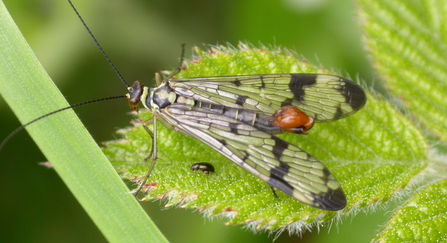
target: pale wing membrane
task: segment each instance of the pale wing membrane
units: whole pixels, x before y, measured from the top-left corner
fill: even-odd
[[[366,95],[360,86],[349,80],[344,78],[332,75],[316,74],[273,74],[271,75],[253,75],[197,78],[174,80],[170,80],[170,85],[176,93],[182,96],[205,102],[227,106],[227,107],[248,109],[258,111],[271,115],[284,106],[293,105],[308,115],[314,117],[316,122],[327,122],[335,120],[351,115],[363,107],[366,102]]]
[[[334,177],[322,163],[304,151],[274,136],[261,131],[251,126],[234,119],[214,113],[194,110],[191,106],[180,104],[173,104],[157,113],[157,118],[170,128],[196,139],[212,148],[244,169],[263,180],[271,186],[280,190],[301,202],[316,208],[335,211],[342,209],[346,206],[346,199],[341,187]]]

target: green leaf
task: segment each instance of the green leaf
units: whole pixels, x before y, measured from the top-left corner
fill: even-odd
[[[447,238],[447,226],[445,222],[447,221],[447,205],[446,201],[447,195],[447,181],[444,180],[425,188],[395,213],[393,217],[388,223],[385,229],[375,240],[382,242],[445,242]]]
[[[69,110],[45,118],[27,127],[28,131],[51,164],[104,235],[109,242],[166,242],[163,236],[154,225],[136,201],[129,193],[127,188],[74,113],[73,111]],[[11,18],[4,5],[0,1],[0,91],[2,96],[7,102],[21,121],[25,123],[43,115],[68,105],[39,63]]]
[[[445,95],[447,91],[447,60],[445,56],[447,45],[447,18],[447,3],[443,1],[415,1],[399,0],[395,1],[375,0],[361,0],[359,6],[364,25],[365,40],[378,72],[387,84],[389,91],[403,101],[404,109],[426,130],[434,134],[441,140],[433,139],[440,149],[447,138],[447,110]],[[385,229],[375,240],[383,242],[440,242],[446,240],[445,213],[446,204],[445,181],[436,183],[436,180],[445,179],[445,162],[440,162],[432,155],[437,154],[444,158],[446,152],[436,151],[431,151],[428,158],[430,162],[424,179],[416,181],[427,187],[415,195],[413,189],[410,193],[410,201],[395,213]]]
[[[348,205],[344,210],[337,212],[322,211],[305,205],[278,191],[279,198],[274,198],[267,184],[241,169],[211,149],[197,141],[158,125],[158,158],[157,163],[144,190],[149,193],[146,199],[165,199],[167,207],[178,204],[182,207],[198,209],[209,215],[226,215],[229,219],[228,224],[245,224],[254,229],[289,230],[293,232],[300,232],[313,224],[321,224],[329,221],[339,214],[347,214],[355,209],[386,202],[394,195],[406,187],[412,178],[425,168],[427,144],[424,138],[415,126],[404,116],[382,99],[369,94],[367,104],[362,110],[347,118],[334,122],[316,124],[306,137],[293,134],[284,134],[279,137],[296,145],[322,161],[342,184],[348,200]],[[241,43],[238,48],[219,46],[204,51],[196,48],[197,57],[186,63],[186,68],[178,75],[183,78],[228,75],[285,73],[331,73],[324,69],[316,67],[285,50],[265,47],[256,48]],[[149,153],[151,141],[149,136],[137,120],[134,127],[120,130],[124,138],[117,141],[108,142],[104,151],[123,178],[138,182],[147,174],[148,164],[141,163]],[[194,163],[203,161],[212,163],[217,171],[212,175],[190,172],[190,166]],[[142,122],[153,117],[148,112],[142,111],[139,116]]]
[[[403,101],[411,115],[419,121],[428,129],[440,137],[443,141],[447,141],[447,108],[446,103],[447,83],[447,60],[445,56],[447,49],[447,2],[442,0],[425,0],[421,1],[407,0],[390,1],[384,0],[361,0],[360,5],[360,15],[363,19],[366,43],[379,73],[391,92]]]

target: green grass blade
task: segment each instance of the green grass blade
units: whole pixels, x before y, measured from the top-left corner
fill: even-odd
[[[44,119],[28,127],[28,131],[57,172],[105,236],[111,242],[166,242],[166,240],[129,192],[108,161],[75,115],[73,111],[68,110]],[[27,122],[47,113],[68,105],[39,63],[14,23],[4,5],[0,1],[0,93],[23,123]],[[9,161],[0,161],[4,163]]]

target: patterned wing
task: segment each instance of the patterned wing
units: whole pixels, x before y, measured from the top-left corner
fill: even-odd
[[[249,109],[263,112],[269,115],[273,114],[282,107],[287,106],[294,106],[315,119],[316,122],[327,122],[335,120],[351,115],[363,107],[366,102],[366,95],[362,88],[357,84],[347,79],[333,75],[317,74],[274,74],[270,75],[257,75],[214,77],[197,78],[173,80],[169,80],[169,85],[177,94],[197,100],[210,103],[223,105],[228,107]]]
[[[230,160],[267,183],[271,186],[280,190],[301,202],[316,208],[334,211],[342,209],[346,206],[346,199],[341,187],[334,177],[322,163],[304,151],[272,135],[262,132],[251,126],[231,118],[217,114],[193,110],[190,106],[179,104],[173,104],[155,114],[157,118],[168,127],[196,139],[212,148]]]

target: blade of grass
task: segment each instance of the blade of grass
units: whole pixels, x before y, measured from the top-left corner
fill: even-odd
[[[167,242],[165,238],[131,195],[124,184],[73,111],[69,110],[49,117],[26,128],[43,153],[107,239],[111,242]],[[2,2],[0,2],[0,91],[2,95],[22,123],[27,122],[56,109],[68,106],[68,104],[52,82],[34,55],[16,26]]]

